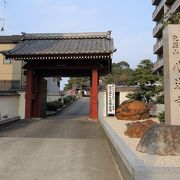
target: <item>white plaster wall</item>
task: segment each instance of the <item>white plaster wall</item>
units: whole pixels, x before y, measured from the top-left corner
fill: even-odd
[[[129,98],[125,97],[129,94],[134,92],[120,92],[119,97],[119,102],[120,104],[119,105],[123,103],[124,101],[129,100]]]
[[[0,110],[1,116],[8,115],[8,117],[20,116],[21,119],[24,119],[25,117],[25,92],[21,92],[15,95],[12,95],[0,96]]]
[[[17,95],[13,95],[15,96],[0,96],[0,110],[1,116],[8,115],[9,117],[14,116],[18,116],[19,114],[19,105],[18,107],[19,101],[19,96]]]
[[[102,117],[107,117],[107,107],[106,102],[107,104],[106,95],[106,91],[104,92],[99,92],[98,95],[98,114],[99,118]],[[125,101],[129,99],[126,97],[129,93],[133,93],[131,92],[120,92],[119,97],[119,102],[120,104]]]
[[[55,96],[57,95],[47,95],[47,102],[57,101],[61,96],[59,95]]]
[[[153,106],[150,111],[150,115],[157,116],[159,116],[159,113],[163,113],[161,112],[165,111],[165,105],[163,104],[156,104],[154,108]]]
[[[102,117],[106,117],[107,115],[107,114],[106,110],[107,112],[106,107],[106,92],[99,92],[98,95],[98,114],[99,118]]]
[[[60,89],[58,85],[57,84],[58,80],[59,82],[58,78],[51,77],[49,78],[45,78],[47,81],[47,95],[52,96],[56,96],[54,95],[58,96],[59,94]]]
[[[18,112],[21,119],[24,119],[25,117],[25,92],[20,92],[18,93],[19,95],[19,102],[18,103],[19,107],[19,111]]]

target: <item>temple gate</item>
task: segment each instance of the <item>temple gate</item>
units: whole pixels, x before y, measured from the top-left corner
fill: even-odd
[[[33,118],[37,118],[42,117],[41,112],[41,105],[43,77],[47,77],[59,76],[64,77],[90,77],[91,81],[90,92],[90,118],[97,121],[98,115],[98,90],[99,76],[103,76],[108,74],[111,70],[112,60],[112,55],[115,50],[114,49],[113,40],[110,35],[110,32],[102,32],[98,33],[64,33],[50,34],[46,33],[42,34],[29,34],[23,33],[21,40],[14,49],[0,52],[8,59],[22,61],[26,63],[24,67],[26,76],[26,98],[25,117],[26,119]]]

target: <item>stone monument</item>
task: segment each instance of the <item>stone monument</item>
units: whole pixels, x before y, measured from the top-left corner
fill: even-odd
[[[179,25],[171,24],[173,25],[168,25],[164,31],[163,32],[163,43],[164,63],[164,77],[165,107],[165,123],[168,125],[180,125],[180,25],[178,24]]]
[[[148,130],[141,139],[138,145],[136,150],[141,152],[158,155],[162,155],[164,156],[169,155],[180,156],[180,25],[168,25],[163,32],[163,44],[164,66],[164,81],[165,103],[165,125],[158,125]]]

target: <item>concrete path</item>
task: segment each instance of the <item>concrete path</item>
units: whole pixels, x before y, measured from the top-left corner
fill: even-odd
[[[42,120],[20,121],[5,125],[0,125],[0,180],[120,180],[121,178],[111,153],[100,131],[98,123],[92,122],[88,120],[89,105],[88,107],[89,99],[87,98],[83,98],[63,110],[59,115]]]

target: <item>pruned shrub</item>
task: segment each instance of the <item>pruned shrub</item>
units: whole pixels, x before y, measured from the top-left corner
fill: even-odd
[[[46,110],[51,111],[56,111],[58,109],[63,107],[65,105],[60,101],[55,101],[51,102],[47,102],[46,105]]]
[[[161,94],[161,95],[157,97],[156,102],[158,104],[164,104],[164,94]]]
[[[73,101],[77,100],[76,99],[76,96],[74,96],[76,95],[72,96]]]
[[[64,105],[61,101],[57,101],[58,103],[58,108],[62,108]]]
[[[74,101],[76,98],[76,96],[68,96],[71,101]]]
[[[58,99],[58,101],[63,102],[63,98],[62,97]]]
[[[159,114],[159,121],[164,123],[165,121],[165,112],[164,111],[160,113]]]
[[[71,103],[71,101],[72,101],[70,96],[68,96],[64,98],[64,103],[65,105]]]
[[[55,101],[53,102],[47,102],[46,105],[46,110],[51,111],[56,111],[58,109],[58,105],[59,104],[55,103]]]

